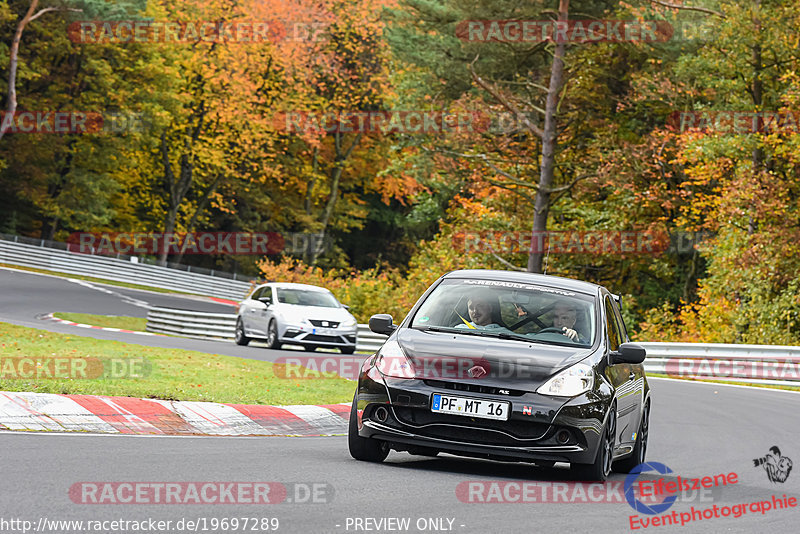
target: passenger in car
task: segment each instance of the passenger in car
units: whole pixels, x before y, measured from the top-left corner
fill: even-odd
[[[456,328],[490,329],[495,328],[508,328],[501,316],[499,298],[492,291],[484,290],[475,293],[469,298],[467,309],[469,317],[472,321],[467,321],[459,314],[463,323],[456,326]]]

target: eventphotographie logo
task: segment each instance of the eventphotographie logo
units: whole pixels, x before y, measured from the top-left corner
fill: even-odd
[[[769,480],[774,483],[784,483],[787,479],[792,469],[793,464],[790,458],[781,455],[780,449],[776,446],[772,446],[769,451],[765,456],[753,460],[755,467],[763,467]]]

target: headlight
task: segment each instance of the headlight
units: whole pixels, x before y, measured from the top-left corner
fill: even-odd
[[[356,320],[353,318],[344,321],[340,323],[340,327],[352,327],[356,325],[357,324]]]
[[[594,372],[592,367],[586,364],[578,363],[564,370],[548,380],[545,384],[538,388],[537,393],[546,395],[572,397],[579,395],[589,390],[593,387]]]
[[[406,357],[401,347],[396,341],[392,340],[385,343],[380,350],[376,362],[376,366],[382,375],[397,378],[414,378],[415,373],[411,364]]]

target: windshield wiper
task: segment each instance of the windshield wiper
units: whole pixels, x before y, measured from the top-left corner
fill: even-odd
[[[428,326],[420,328],[422,331],[426,331],[452,333],[471,335],[485,337],[489,337],[522,341],[532,343],[543,343],[542,341],[534,340],[519,334],[515,334],[506,332],[494,332],[490,330],[474,329],[462,329],[443,327]]]
[[[501,339],[507,339],[518,340],[527,342],[540,343],[540,341],[537,341],[520,334],[511,334],[503,332],[498,332],[500,333],[494,334]],[[491,334],[489,331],[487,334]]]
[[[451,333],[482,336],[481,331],[474,329],[460,329],[448,327],[424,326],[426,327],[420,327],[420,331],[431,332],[438,332]]]

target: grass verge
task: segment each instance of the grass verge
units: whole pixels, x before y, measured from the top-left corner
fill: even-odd
[[[800,391],[800,386],[796,387],[792,386],[776,385],[765,384],[745,382],[738,382],[715,380],[710,379],[706,380],[676,377],[661,373],[654,373],[648,372],[647,377],[654,377],[667,378],[695,382],[703,382],[733,385],[738,385],[771,389],[779,389],[791,391]]]
[[[145,331],[147,320],[146,318],[123,316],[112,316],[76,313],[65,313],[59,312],[53,314],[54,317],[77,323],[86,324],[96,326],[121,329],[135,331]]]
[[[294,379],[280,378],[281,366],[262,361],[177,349],[166,349],[48,332],[0,322],[0,390],[68,394],[111,395],[176,400],[209,401],[227,403],[284,405],[297,404],[326,404],[352,401],[355,386],[353,382],[332,375],[324,379]],[[136,378],[12,378],[21,369],[28,373],[31,366],[21,367],[19,357],[43,361],[64,358],[86,359],[96,363],[99,359],[107,369],[125,362],[146,360],[144,376]]]

